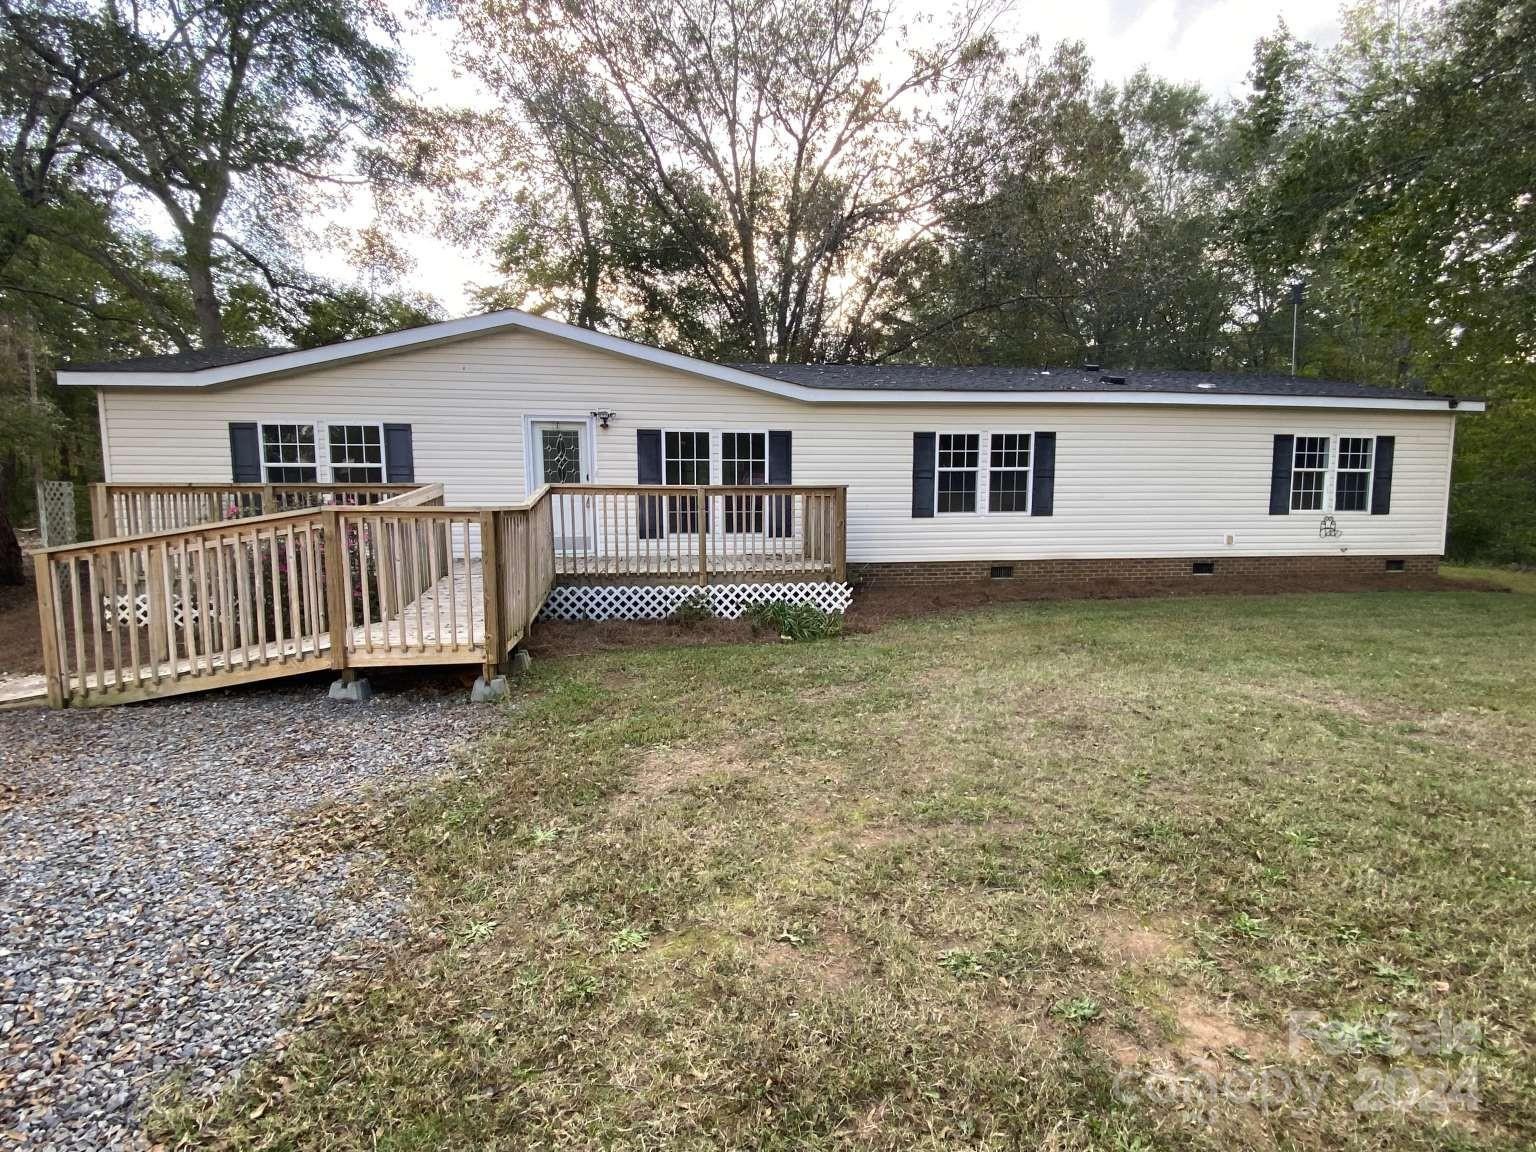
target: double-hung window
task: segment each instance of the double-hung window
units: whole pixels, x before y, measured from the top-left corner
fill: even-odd
[[[989,511],[1027,513],[1029,509],[1031,433],[995,433],[990,436],[989,485]]]
[[[314,425],[310,424],[261,424],[263,476],[266,482],[290,484],[317,482],[319,478]]]
[[[1294,442],[1294,451],[1291,493],[1291,507],[1293,511],[1324,510],[1330,455],[1329,437],[1297,436]]]
[[[940,514],[975,512],[977,508],[978,476],[980,460],[980,435],[976,433],[939,433],[937,437],[936,488],[935,511]]]
[[[1370,512],[1371,482],[1375,439],[1367,437],[1340,437],[1338,441],[1334,507],[1336,511]]]
[[[1291,480],[1291,511],[1370,512],[1375,443],[1373,437],[1354,437],[1298,436],[1294,439]]]
[[[707,485],[710,480],[710,458],[709,433],[704,431],[666,431],[663,438],[663,478],[666,485]],[[673,532],[691,533],[699,530],[697,499],[690,496],[673,496],[668,498],[668,531]]]
[[[721,436],[721,485],[763,485],[767,483],[767,437],[765,432],[723,432]],[[724,527],[725,532],[759,533],[763,531],[764,499],[760,496],[743,496],[727,495],[723,497]]]

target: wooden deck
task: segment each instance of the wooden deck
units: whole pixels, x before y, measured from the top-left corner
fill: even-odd
[[[489,677],[524,637],[555,583],[741,583],[842,579],[846,493],[842,488],[794,486],[716,488],[563,486],[541,488],[522,504],[492,508],[447,508],[442,485],[360,491],[313,490],[252,493],[197,492],[141,486],[100,486],[102,510],[130,508],[129,523],[158,522],[158,530],[44,550],[35,554],[47,700],[53,707],[116,704],[317,671],[414,664],[479,664]],[[228,513],[232,518],[189,526],[173,523],[202,507]],[[0,705],[32,699],[37,690],[31,683],[0,696]],[[246,506],[266,508],[273,502],[299,505],[291,510],[250,516]]]

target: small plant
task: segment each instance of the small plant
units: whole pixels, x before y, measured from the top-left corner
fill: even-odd
[[[608,942],[608,949],[611,953],[620,954],[639,951],[645,948],[649,938],[647,933],[637,928],[626,927],[614,934]]]
[[[1266,924],[1266,918],[1256,917],[1245,911],[1240,911],[1232,918],[1232,928],[1238,934],[1250,939],[1266,939],[1270,934]]]
[[[754,634],[769,632],[779,635],[782,640],[807,641],[834,637],[841,633],[843,621],[842,613],[826,612],[810,604],[792,604],[781,600],[753,603],[745,611]]]
[[[669,621],[685,628],[692,628],[713,618],[714,614],[713,605],[707,592],[697,590],[688,596],[670,613]]]
[[[548,845],[558,838],[560,831],[558,824],[551,824],[535,827],[530,834],[533,844],[540,847]]]
[[[972,952],[960,949],[949,949],[939,955],[938,964],[954,977],[961,980],[982,978],[986,975],[986,970],[981,958]]]
[[[1053,1009],[1054,1013],[1061,1018],[1076,1023],[1083,1023],[1097,1018],[1103,1010],[1098,1002],[1089,997],[1077,997],[1058,1002]]]

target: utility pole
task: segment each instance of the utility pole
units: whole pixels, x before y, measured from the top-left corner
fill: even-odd
[[[1291,350],[1291,376],[1296,376],[1299,324],[1299,310],[1302,303],[1305,286],[1305,280],[1298,280],[1291,287],[1291,299],[1293,306],[1293,326]]]

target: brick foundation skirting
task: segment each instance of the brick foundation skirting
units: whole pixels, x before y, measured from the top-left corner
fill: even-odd
[[[1433,577],[1439,572],[1440,556],[1326,555],[1322,556],[1248,556],[1218,557],[1053,559],[848,563],[849,579],[871,586],[930,585],[982,580],[1003,576],[1002,569],[1011,569],[1010,579],[1045,583],[1126,580],[1170,581],[1185,580],[1207,582],[1220,579],[1287,578],[1303,583],[1309,579],[1334,582],[1353,579],[1378,580],[1384,576]],[[1212,564],[1212,571],[1196,574],[1195,564]],[[1401,573],[1392,570],[1401,562]]]

